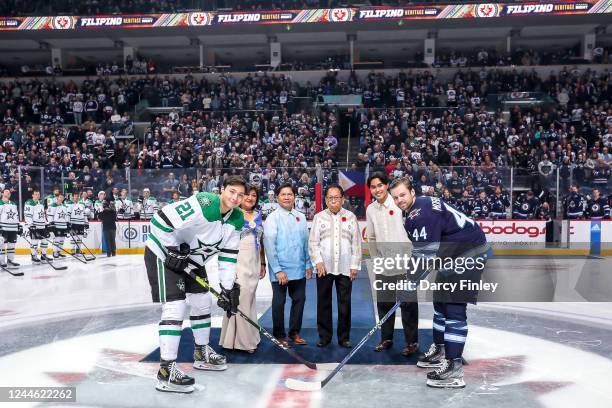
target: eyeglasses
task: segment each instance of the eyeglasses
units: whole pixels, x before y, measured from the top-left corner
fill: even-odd
[[[339,196],[333,196],[329,197],[326,197],[327,200],[332,201],[338,201],[342,200],[343,197]]]

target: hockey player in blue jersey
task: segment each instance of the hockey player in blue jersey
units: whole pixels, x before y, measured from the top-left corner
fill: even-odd
[[[413,257],[452,259],[454,260],[472,258],[474,268],[460,271],[458,267],[452,270],[438,270],[436,282],[449,282],[472,277],[479,278],[486,261],[488,249],[485,235],[477,223],[461,212],[436,197],[421,196],[417,197],[411,182],[408,178],[404,177],[393,181],[389,188],[395,203],[405,214],[405,229],[413,245]],[[461,388],[466,385],[463,378],[462,355],[467,335],[467,302],[475,302],[477,292],[468,293],[434,293],[433,343],[428,351],[419,359],[417,366],[424,368],[438,368],[427,374],[427,386],[444,388]],[[409,272],[416,276],[420,276],[422,270]],[[398,298],[403,295],[398,292]]]
[[[575,183],[570,186],[570,194],[566,196],[563,203],[565,211],[565,218],[570,219],[579,219],[584,218],[587,205],[586,199],[583,195],[578,192],[578,187]]]
[[[594,220],[609,219],[610,217],[610,207],[607,199],[603,198],[599,190],[594,188],[592,191],[593,196],[589,198],[586,205],[587,211],[587,217]]]

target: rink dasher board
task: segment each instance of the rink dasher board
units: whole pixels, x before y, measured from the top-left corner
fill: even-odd
[[[539,220],[476,220],[487,236],[487,241],[495,245],[495,255],[534,255],[585,256],[592,255],[595,248],[599,252],[595,255],[612,256],[612,220],[564,220],[561,224],[561,244],[559,248],[545,248],[546,238],[546,222]],[[149,230],[149,221],[118,221],[116,241],[117,247],[117,254],[143,254]],[[87,235],[82,242],[95,254],[102,254],[102,231],[101,222],[91,221]],[[16,254],[25,255],[30,253],[29,245],[22,237],[18,237],[16,248]],[[365,253],[368,254],[366,221],[359,221],[359,226],[364,243],[363,248]],[[69,245],[66,241],[70,241],[70,237],[65,237],[65,248]],[[52,253],[50,247],[47,252]]]

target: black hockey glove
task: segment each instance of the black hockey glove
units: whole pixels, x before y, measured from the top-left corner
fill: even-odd
[[[219,299],[218,297],[217,305],[225,311],[227,312],[227,316],[230,317],[233,315],[237,314],[239,304],[240,286],[239,284],[235,282],[231,290],[226,290],[221,284],[221,291]]]
[[[41,236],[45,239],[51,238],[50,237],[50,235],[51,227],[48,227],[39,231],[40,235]]]
[[[89,224],[87,223],[88,224],[84,224],[84,230],[89,230]]]
[[[175,246],[166,248],[168,253],[165,259],[164,264],[165,267],[175,272],[181,273],[185,270],[189,263],[188,259],[190,252],[190,248],[188,244],[182,243],[179,248]]]
[[[140,218],[140,214],[139,212],[135,212],[134,215],[134,219],[135,219],[139,220]]]
[[[24,229],[23,231],[23,226],[20,224],[18,224],[18,232],[17,230],[19,236],[23,235]]]

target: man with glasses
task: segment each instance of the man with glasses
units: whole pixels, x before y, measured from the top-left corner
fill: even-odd
[[[352,281],[356,279],[361,264],[361,237],[356,216],[351,212],[343,208],[344,200],[344,191],[338,184],[331,184],[326,188],[325,197],[327,209],[315,215],[311,228],[308,245],[310,257],[316,266],[317,276],[317,324],[319,335],[318,347],[325,347],[330,343],[333,335],[332,312],[332,288],[335,282],[338,306],[338,319],[337,330],[338,344],[342,347],[351,348],[350,338],[351,318],[351,299]]]

